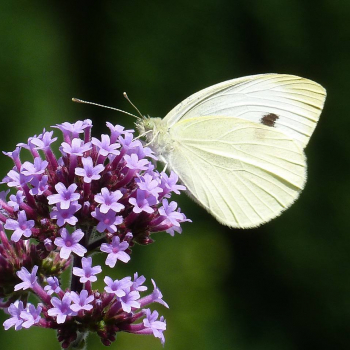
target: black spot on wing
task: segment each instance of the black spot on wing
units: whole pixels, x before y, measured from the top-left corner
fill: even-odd
[[[268,113],[261,118],[260,122],[264,125],[271,127],[274,127],[275,125],[276,120],[280,118],[275,114],[271,113]]]

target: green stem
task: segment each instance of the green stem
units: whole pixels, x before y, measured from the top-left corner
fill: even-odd
[[[71,343],[69,347],[66,349],[61,349],[64,350],[86,350],[87,348],[87,344],[86,339],[88,335],[88,332],[77,332],[77,337],[75,341]]]
[[[82,258],[76,255],[74,255],[73,259],[73,263],[71,281],[71,288],[70,286],[71,291],[74,291],[79,293],[82,290],[83,286],[80,282],[80,277],[73,275],[73,267],[77,267],[81,268],[82,266],[81,260]]]

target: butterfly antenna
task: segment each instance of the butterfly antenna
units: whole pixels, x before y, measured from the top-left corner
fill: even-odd
[[[138,113],[140,115],[141,119],[144,119],[144,117],[139,110],[131,101],[127,95],[125,91],[123,94],[123,95],[127,100],[135,109]]]
[[[104,108],[109,109],[126,114],[135,118],[139,120],[141,119],[137,116],[128,112],[112,107],[107,106],[96,103],[91,102],[82,100],[80,100],[82,99],[72,98],[73,103],[74,102],[86,104],[92,105]]]

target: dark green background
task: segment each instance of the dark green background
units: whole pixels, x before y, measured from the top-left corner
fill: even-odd
[[[72,103],[73,96],[134,112],[122,95],[125,90],[144,114],[160,118],[184,98],[200,89],[225,80],[250,74],[275,72],[295,74],[315,80],[327,89],[328,95],[320,122],[306,150],[309,168],[307,186],[294,206],[274,221],[254,230],[231,230],[219,224],[184,195],[180,199],[182,209],[194,223],[185,225],[183,234],[173,238],[164,233],[156,235],[156,244],[135,248],[129,265],[117,264],[116,276],[121,277],[136,271],[156,280],[171,308],[165,311],[159,304],[158,310],[167,317],[166,349],[273,350],[348,349],[350,342],[350,234],[349,227],[350,207],[349,174],[350,162],[349,113],[350,49],[350,1],[269,0],[259,1],[199,0],[157,1],[17,1],[1,1],[0,8],[0,149],[8,151],[14,149],[15,145],[57,123],[87,118],[93,119],[95,136],[102,132],[106,134],[105,121],[133,127],[133,119],[111,111]],[[0,330],[0,349],[60,349],[53,332],[34,329],[17,332]],[[120,334],[110,349],[162,349],[159,341],[151,337]],[[5,175],[12,165],[9,158],[2,156],[0,177]],[[91,336],[88,349],[103,349],[96,336]]]

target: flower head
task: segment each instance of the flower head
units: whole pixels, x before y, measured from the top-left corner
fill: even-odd
[[[118,260],[128,264],[135,243],[146,245],[153,242],[151,236],[154,232],[165,231],[170,233],[181,232],[181,223],[188,221],[175,202],[170,199],[172,193],[177,193],[185,187],[176,183],[178,179],[175,173],[166,174],[156,171],[155,154],[139,140],[134,138],[133,130],[125,130],[122,126],[106,123],[110,134],[102,134],[99,138],[91,136],[92,128],[91,119],[72,123],[64,123],[54,126],[63,133],[63,142],[59,143],[52,131],[43,130],[41,134],[30,137],[26,143],[19,143],[14,151],[4,153],[15,163],[1,183],[8,188],[0,193],[0,290],[2,299],[0,305],[10,316],[4,323],[5,330],[13,327],[17,330],[37,326],[55,329],[62,348],[68,348],[79,332],[96,331],[104,345],[109,345],[115,340],[117,332],[123,331],[136,334],[152,334],[164,341],[165,320],[156,313],[144,308],[154,302],[168,307],[153,280],[154,290],[147,293],[146,278],[135,273],[133,277],[125,276],[117,279],[101,274],[103,268],[99,265],[93,265],[92,258],[96,253],[105,254],[105,268],[115,268]],[[66,271],[72,275],[70,288],[61,282],[61,274]],[[39,301],[37,305],[23,302],[32,292]],[[100,278],[104,278],[104,290],[93,289]],[[26,152],[33,158],[22,162],[22,152]],[[60,153],[55,156],[55,148]]]

